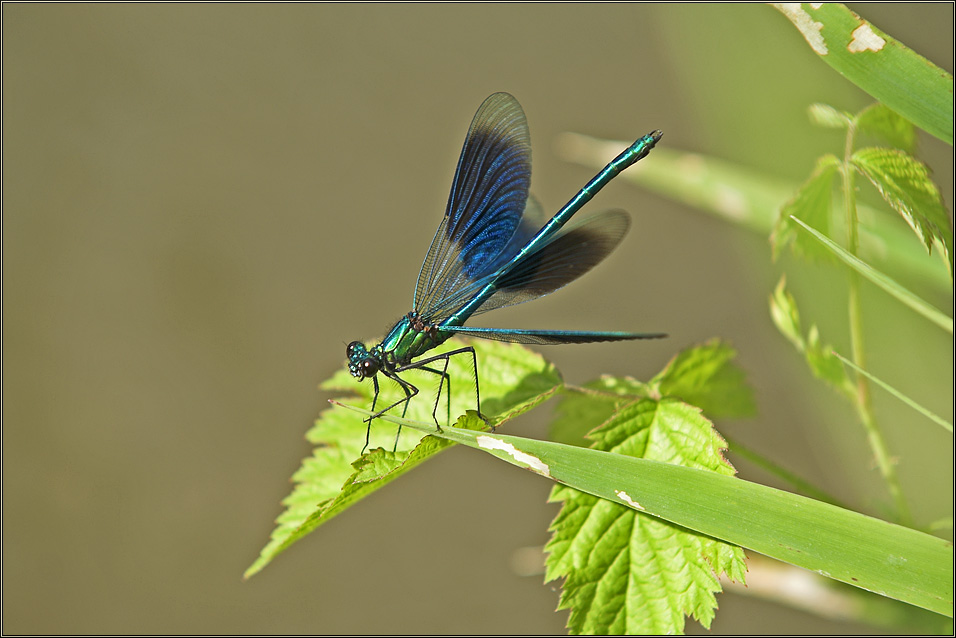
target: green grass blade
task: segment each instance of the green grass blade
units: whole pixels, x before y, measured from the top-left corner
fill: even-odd
[[[431,425],[384,417],[393,422],[429,430],[436,435],[484,451],[503,460],[579,490],[627,506],[727,542],[821,574],[830,578],[951,617],[953,613],[953,548],[950,542],[924,533],[801,496],[712,472],[575,446],[448,427],[438,434]],[[478,419],[474,414],[464,418]]]
[[[951,145],[953,141],[953,79],[951,75],[860,17],[841,4],[778,3],[774,5],[796,26],[813,50],[831,67],[872,96],[929,133]]]
[[[859,373],[865,376],[904,403],[908,405],[915,410],[940,425],[951,433],[953,432],[953,425],[944,419],[914,401],[902,393],[865,370],[859,367],[849,360],[834,351],[833,354],[850,367]]]
[[[951,334],[953,333],[953,319],[949,317],[902,286],[892,279],[851,254],[827,237],[806,224],[798,218],[791,216],[793,220],[825,246],[839,258],[852,268],[891,295]]]

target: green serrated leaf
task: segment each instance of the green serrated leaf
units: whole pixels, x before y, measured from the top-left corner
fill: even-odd
[[[621,408],[599,428],[587,436],[594,441],[592,448],[642,458],[653,459],[733,475],[735,470],[724,458],[722,452],[727,446],[709,420],[702,416],[700,408],[671,397],[657,399],[640,399]]]
[[[936,137],[951,145],[953,141],[953,76],[921,56],[839,3],[778,3],[773,5],[793,23],[816,54],[834,69],[875,98]]]
[[[795,300],[786,288],[786,279],[782,276],[770,299],[770,308],[772,320],[778,329],[806,359],[814,376],[823,380],[845,395],[852,398],[855,393],[855,389],[839,360],[832,353],[832,348],[821,342],[816,324],[811,326],[806,337],[802,333],[799,314]]]
[[[810,178],[804,183],[793,197],[781,208],[779,217],[771,237],[775,260],[785,245],[792,244],[795,253],[811,260],[819,260],[832,257],[817,243],[796,232],[790,216],[798,217],[825,234],[829,232],[833,193],[833,181],[839,169],[840,163],[838,158],[829,154],[820,158]]]
[[[907,221],[931,253],[935,240],[941,243],[951,278],[953,273],[953,238],[952,225],[937,188],[930,177],[928,168],[917,159],[902,151],[882,148],[864,148],[855,152],[851,159],[852,164],[878,189],[885,201]]]
[[[587,445],[586,434],[604,422],[614,412],[616,405],[631,401],[638,385],[624,384],[612,377],[602,377],[579,388],[566,388],[556,409],[556,415],[550,426],[550,439],[571,445]]]
[[[836,109],[832,106],[820,103],[814,103],[808,108],[808,112],[811,122],[823,128],[846,129],[851,125],[851,117],[847,114]]]
[[[630,508],[566,488],[556,488],[551,499],[563,501],[562,514],[568,512],[569,517],[555,519],[551,530],[577,530],[575,536],[549,544],[548,551],[560,553],[563,559],[578,563],[569,569],[558,609],[570,609],[569,628],[573,634],[596,635],[648,635],[682,633],[686,615],[694,616],[704,627],[709,627],[714,615],[716,593],[722,589],[708,562],[715,557],[738,577],[744,573],[743,559],[716,548],[720,544],[732,551],[730,547],[667,522],[636,513]]]
[[[568,488],[555,487],[551,499],[563,502],[562,510],[551,526],[553,537],[545,549],[549,552],[546,579],[566,578],[559,608],[571,609],[569,628],[575,634],[605,634],[682,633],[686,616],[690,615],[709,627],[716,605],[715,593],[721,591],[716,575],[722,572],[742,580],[745,560],[741,549],[667,522],[650,517],[616,503]],[[733,475],[733,469],[721,455],[725,444],[699,409],[672,398],[655,399],[641,398],[618,409],[588,437],[595,441],[593,448],[634,457],[656,459]],[[703,358],[698,352],[673,363],[661,376],[663,383],[679,387],[679,371],[694,358]]]
[[[786,276],[782,275],[773,293],[770,307],[772,319],[778,329],[801,353],[805,346],[803,336],[800,327],[800,321],[794,297],[786,290]]]
[[[550,432],[552,440],[573,445],[585,445],[587,433],[604,423],[614,411],[625,403],[640,398],[676,397],[701,408],[710,416],[736,418],[750,416],[756,411],[751,388],[747,385],[744,372],[731,362],[736,353],[732,347],[716,338],[703,344],[689,347],[677,354],[657,376],[646,384],[627,377],[620,378],[604,376],[579,388],[566,388],[557,408]]]
[[[916,144],[916,133],[913,124],[888,107],[878,102],[861,111],[857,116],[857,128],[861,131],[877,136],[899,149],[912,153]]]
[[[283,502],[286,509],[277,520],[277,525],[260,556],[246,572],[246,578],[259,571],[281,552],[316,528],[363,498],[450,445],[448,441],[431,437],[413,429],[403,428],[396,454],[391,452],[397,429],[385,420],[377,420],[372,427],[372,451],[360,457],[365,442],[366,424],[353,413],[338,408],[323,412],[313,428],[307,434],[307,439],[318,447],[293,476],[294,490]],[[478,340],[470,344],[476,349],[482,392],[489,398],[482,403],[482,411],[499,425],[547,399],[561,386],[561,379],[554,367],[539,355],[518,345]],[[450,406],[453,416],[475,408],[470,356],[450,358],[448,372],[454,383]],[[342,401],[355,401],[364,406],[371,406],[372,384],[356,382],[346,371],[340,371],[320,387],[335,391]],[[410,370],[407,379],[424,390],[409,404],[407,417],[431,423],[435,396],[429,397],[425,389],[435,387],[433,375]],[[381,382],[380,406],[404,396],[396,384]],[[453,338],[434,353],[462,347],[466,342]],[[353,396],[342,397],[343,390]]]
[[[700,408],[711,417],[725,417],[738,418],[754,415],[755,403],[752,390],[746,381],[744,372],[732,362],[737,352],[729,345],[714,338],[702,345],[684,349],[669,362],[661,372],[652,379],[649,385],[656,387],[660,395],[677,397]]]

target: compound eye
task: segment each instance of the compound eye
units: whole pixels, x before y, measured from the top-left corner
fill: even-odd
[[[375,359],[371,358],[365,358],[361,363],[361,371],[365,377],[369,377],[374,376],[378,372],[380,368],[378,363]]]
[[[351,359],[358,352],[365,352],[365,345],[358,341],[354,341],[347,345],[347,357]]]

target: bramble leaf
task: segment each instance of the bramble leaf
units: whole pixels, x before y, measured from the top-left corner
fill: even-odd
[[[847,129],[851,123],[851,115],[840,111],[829,105],[820,103],[813,103],[808,109],[808,114],[812,123],[823,128]]]
[[[857,125],[858,129],[867,133],[878,136],[893,146],[910,153],[915,149],[916,141],[916,134],[914,125],[891,109],[880,103],[876,103],[861,111],[857,116]]]
[[[951,278],[953,274],[953,235],[951,223],[936,186],[930,178],[928,168],[921,162],[903,151],[874,147],[857,150],[850,161],[879,191],[885,201],[905,219],[924,243],[928,251],[932,251],[935,239],[941,245]]]
[[[657,395],[676,397],[698,407],[712,417],[741,417],[752,416],[755,412],[755,404],[752,389],[746,382],[744,372],[732,362],[737,353],[730,345],[717,339],[713,339],[701,345],[685,349],[676,355],[648,384],[656,387]]]
[[[366,423],[351,412],[333,408],[323,412],[305,437],[317,447],[292,478],[295,485],[290,495],[283,500],[286,509],[279,517],[269,542],[245,575],[246,579],[259,571],[292,544],[366,496],[400,476],[431,456],[451,446],[451,442],[404,428],[396,452],[391,451],[396,429],[382,419],[372,424],[372,445],[387,445],[388,450],[378,446],[361,456],[366,434]],[[516,345],[477,340],[471,344],[476,350],[483,393],[492,398],[482,404],[483,414],[495,418],[497,426],[550,397],[562,383],[554,367],[536,353]],[[472,375],[470,357],[458,356],[450,358],[448,372],[456,381],[450,408],[453,416],[474,408],[474,389],[468,382]],[[320,387],[334,391],[341,401],[357,401],[364,406],[372,405],[372,384],[356,382],[346,371],[341,370]],[[434,399],[424,390],[409,403],[408,418],[431,422]],[[382,381],[379,401],[386,405],[403,395],[395,384]],[[433,387],[435,376],[410,370],[407,379],[422,388]],[[464,342],[453,338],[435,352],[464,346]],[[342,392],[354,395],[346,399]]]
[[[546,580],[566,578],[559,608],[571,608],[569,624],[572,633],[680,633],[688,614],[709,627],[716,605],[715,593],[721,590],[716,574],[726,572],[733,580],[743,580],[745,569],[742,549],[621,505],[568,487],[556,486],[550,499],[563,502],[561,512],[552,524]],[[734,470],[721,454],[727,445],[699,409],[675,397],[697,400],[725,414],[741,415],[753,411],[753,398],[740,370],[729,363],[734,353],[730,347],[716,340],[682,351],[649,383],[605,377],[587,386],[586,391],[563,396],[560,408],[563,419],[585,418],[589,423],[602,422],[588,436],[594,449],[733,475]],[[722,405],[717,395],[723,392],[731,399]]]
[[[824,234],[829,234],[830,221],[833,193],[832,195],[833,180],[841,164],[836,156],[828,154],[819,159],[813,173],[792,198],[782,207],[771,237],[775,260],[784,246],[791,242],[795,253],[813,260],[830,259],[830,255],[816,242],[797,231],[790,217],[794,216],[801,219]]]
[[[806,338],[802,332],[799,315],[795,300],[785,286],[787,280],[782,276],[770,300],[771,315],[774,323],[780,331],[805,357],[814,375],[830,384],[836,389],[849,397],[854,397],[855,389],[842,364],[832,353],[832,347],[821,343],[819,332],[816,325],[811,325]]]

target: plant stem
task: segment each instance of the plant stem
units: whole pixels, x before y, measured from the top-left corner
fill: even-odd
[[[855,406],[866,431],[870,446],[892,497],[895,502],[899,518],[905,525],[910,523],[910,515],[886,443],[873,412],[869,381],[866,376],[856,372],[856,397]],[[852,256],[857,256],[859,245],[858,223],[854,179],[854,169],[851,162],[856,126],[855,118],[848,128],[842,168],[843,189],[846,208],[846,216],[848,251]],[[855,270],[849,269],[849,323],[853,361],[858,368],[866,369],[866,354],[860,294],[860,276]]]

